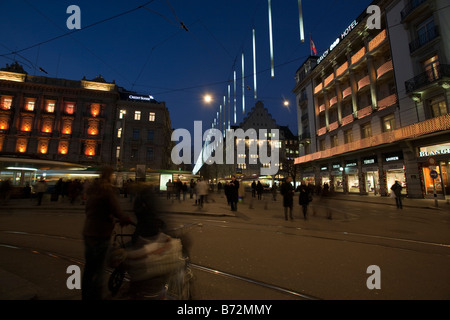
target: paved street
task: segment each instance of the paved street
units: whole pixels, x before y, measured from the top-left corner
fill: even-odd
[[[315,198],[309,209],[309,219],[304,221],[297,204],[294,209],[295,221],[284,221],[280,198],[275,202],[268,198],[253,201],[248,197],[238,205],[238,212],[231,212],[222,195],[212,194],[202,210],[190,198],[184,201],[160,199],[165,219],[172,229],[185,225],[202,226],[192,228],[189,234],[191,242],[190,254],[196,276],[193,293],[194,300],[229,299],[237,300],[250,299],[288,300],[305,299],[300,295],[328,299],[448,299],[450,295],[449,283],[450,251],[450,206],[443,200],[436,209],[433,201],[405,199],[403,210],[396,209],[391,199],[371,198],[349,195],[336,197],[329,203],[333,211],[333,220],[326,219],[324,204]],[[0,276],[4,285],[1,294],[3,299],[80,299],[80,292],[68,290],[65,285],[67,265],[83,264],[83,252],[81,230],[84,219],[84,205],[45,201],[39,208],[33,201],[12,200],[0,209],[1,230],[0,235]],[[369,290],[366,285],[367,268],[377,264],[381,270],[381,290]],[[121,206],[131,214],[131,201],[121,197]]]

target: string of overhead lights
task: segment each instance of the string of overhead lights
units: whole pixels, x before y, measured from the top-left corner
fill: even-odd
[[[212,122],[212,127],[220,130],[225,135],[226,128],[230,129],[231,119],[230,85],[228,84],[227,90],[228,94],[228,103],[224,96],[223,109],[221,104],[219,110]],[[273,47],[273,32],[272,7],[271,0],[268,0],[267,5],[268,13],[269,35],[270,67],[271,78],[275,78],[274,48]],[[254,26],[252,29],[252,43],[253,65],[253,95],[255,100],[258,100],[257,71],[256,38],[256,30]],[[242,75],[241,79],[242,97],[242,113],[245,117],[246,109],[245,91],[247,87],[248,90],[252,89],[246,84],[245,67],[245,52],[242,50],[241,57],[241,69]],[[302,1],[298,0],[299,17],[300,39],[301,43],[305,43],[304,25],[303,16]],[[233,117],[235,126],[237,123],[237,100],[236,96],[237,92],[237,82],[236,71],[234,68],[233,73],[234,114]],[[228,126],[226,121],[221,121],[222,113],[225,113],[228,108]],[[284,106],[289,106],[289,102],[286,100],[283,101]],[[226,119],[226,114],[222,116]]]

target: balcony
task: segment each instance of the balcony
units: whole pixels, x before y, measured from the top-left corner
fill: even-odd
[[[314,90],[314,94],[316,94],[322,90],[323,89],[323,85],[321,82],[320,84],[316,86]]]
[[[393,64],[392,60],[389,60],[377,69],[377,79],[379,79],[383,76],[389,72],[393,70]]]
[[[348,125],[349,124],[353,122],[354,121],[354,117],[353,114],[351,114],[342,118],[342,126]]]
[[[324,82],[324,86],[327,87],[334,79],[334,74],[330,74],[325,80]]]
[[[370,79],[368,74],[367,76],[366,76],[360,80],[358,82],[358,90],[360,90],[365,87],[369,85],[370,85]]]
[[[408,3],[401,12],[401,21],[403,22],[407,22],[404,20],[409,17],[411,13],[412,13],[419,7],[424,3],[428,1],[426,0],[410,0]]]
[[[348,62],[346,62],[340,66],[336,71],[336,76],[338,77],[342,75],[348,68]]]
[[[362,109],[358,110],[358,119],[364,118],[365,117],[371,114],[373,110],[372,106],[371,105]]]
[[[445,78],[450,78],[450,65],[439,65],[405,82],[406,92],[411,93],[423,88]]]
[[[387,108],[396,104],[398,100],[396,94],[393,94],[379,101],[378,102],[378,110],[381,110]]]
[[[352,89],[353,88],[349,87],[345,89],[344,89],[342,93],[342,98],[343,100],[352,94]]]
[[[317,135],[320,136],[324,135],[327,131],[327,128],[325,127],[320,128],[317,132]]]
[[[383,133],[375,136],[362,139],[346,144],[337,146],[329,149],[300,157],[295,159],[295,164],[301,164],[347,153],[377,146],[385,144],[389,144],[408,139],[412,139],[436,132],[450,130],[450,113],[442,116],[404,127],[388,132]]]
[[[366,53],[366,48],[364,47],[361,49],[355,54],[351,57],[351,61],[352,65],[356,64],[358,62],[363,58]]]
[[[330,103],[330,107],[334,106],[336,103],[337,105],[338,99],[336,95],[335,97],[331,98],[329,102]]]
[[[435,26],[435,27],[429,30],[424,34],[420,36],[414,40],[409,44],[410,52],[411,54],[415,52],[422,47],[436,39],[440,36],[439,30],[437,26]]]
[[[335,130],[338,129],[339,125],[338,121],[336,121],[329,124],[329,130],[330,132]]]
[[[373,39],[369,42],[369,51],[373,51],[375,49],[383,43],[383,41],[387,39],[387,34],[386,30],[383,30]]]

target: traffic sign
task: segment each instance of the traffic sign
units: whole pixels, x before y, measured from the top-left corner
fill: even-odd
[[[434,180],[438,178],[439,176],[438,172],[434,170],[431,170],[430,173],[430,177]]]

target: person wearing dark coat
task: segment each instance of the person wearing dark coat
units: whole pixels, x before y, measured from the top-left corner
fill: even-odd
[[[297,189],[298,192],[299,190],[299,204],[302,208],[304,219],[307,220],[307,208],[310,201],[310,189],[306,186],[305,182],[302,182],[300,186]]]
[[[292,179],[291,177],[287,177],[286,179],[281,186],[280,193],[282,194],[283,198],[283,202],[285,218],[286,222],[288,219],[288,208],[289,210],[289,216],[292,221],[293,219],[293,199],[295,192],[294,188],[291,183]]]
[[[113,172],[113,168],[107,167],[102,169],[101,177],[95,181],[90,187],[88,191],[88,196],[85,211],[86,216],[83,231],[85,254],[85,264],[82,279],[82,300],[100,300],[104,298],[103,293],[106,256],[110,246],[112,234],[115,224],[117,218],[122,225],[128,225],[131,221],[130,217],[122,211],[118,200],[111,184],[111,180]]]
[[[258,181],[256,188],[257,193],[258,197],[258,200],[261,200],[262,196],[262,195],[264,188],[260,181]]]
[[[237,206],[239,195],[238,191],[239,189],[239,181],[235,179],[237,178],[234,176],[232,176],[232,180],[231,180],[229,189],[230,193],[230,197],[231,211],[237,211]]]

